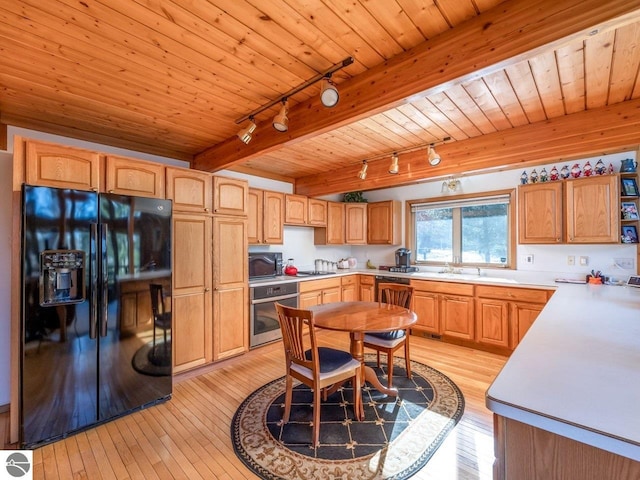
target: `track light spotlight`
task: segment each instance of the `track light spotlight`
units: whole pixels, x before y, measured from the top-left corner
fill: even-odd
[[[321,102],[325,107],[330,108],[334,107],[338,103],[339,99],[339,93],[335,84],[334,84],[331,79],[329,75],[321,80],[321,92],[320,96]]]
[[[431,166],[435,166],[439,164],[441,160],[441,159],[440,155],[436,153],[433,143],[429,146],[428,155],[428,161]]]
[[[288,100],[283,98],[282,102],[282,106],[279,112],[273,119],[273,127],[277,130],[281,132],[286,132],[288,129]]]
[[[237,134],[238,138],[244,143],[247,144],[251,141],[252,137],[252,133],[254,132],[257,127],[256,123],[254,121],[253,117],[250,117],[250,122],[249,126],[240,130]]]
[[[391,157],[391,164],[388,171],[391,174],[398,174],[399,170],[398,159],[398,154],[394,152],[392,156]]]
[[[366,160],[363,160],[363,165],[359,173],[358,174],[359,179],[364,180],[366,179],[367,173],[368,165]]]

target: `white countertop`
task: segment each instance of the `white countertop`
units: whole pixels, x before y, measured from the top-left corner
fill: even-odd
[[[487,392],[487,407],[497,414],[639,461],[640,455],[640,288],[600,285],[562,285],[558,289],[512,355]]]

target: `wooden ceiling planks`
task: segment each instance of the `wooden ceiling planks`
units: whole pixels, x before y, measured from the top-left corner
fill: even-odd
[[[640,36],[638,4],[630,0],[585,1],[567,0],[389,0],[384,2],[323,0],[210,0],[206,2],[184,2],[177,0],[14,0],[0,4],[0,118],[1,122],[187,160],[211,146],[219,166],[236,162],[275,178],[296,178],[350,167],[358,170],[363,159],[385,158],[395,150],[411,149],[450,136],[452,143],[498,137],[503,132],[639,98]],[[341,92],[341,104],[330,111],[319,106],[317,84],[291,98],[290,131],[282,136],[269,126],[278,105],[259,115],[259,127],[250,146],[235,139],[235,120],[351,54],[356,62],[333,76]],[[413,75],[405,72],[418,62]]]

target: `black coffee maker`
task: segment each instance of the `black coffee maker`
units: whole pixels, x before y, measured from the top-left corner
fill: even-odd
[[[400,248],[395,251],[395,255],[396,267],[403,268],[410,267],[411,255],[411,250],[404,248]]]

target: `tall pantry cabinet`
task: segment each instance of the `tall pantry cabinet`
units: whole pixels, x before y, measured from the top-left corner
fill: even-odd
[[[168,167],[166,174],[167,183],[166,187],[167,197],[173,200],[173,272],[172,313],[174,321],[172,334],[173,354],[173,371],[176,373],[211,362],[213,358],[212,321],[212,225],[213,186],[212,175],[183,168]]]
[[[246,352],[248,348],[248,322],[249,314],[248,279],[248,183],[242,180],[214,177],[213,256],[213,360],[215,361]]]

